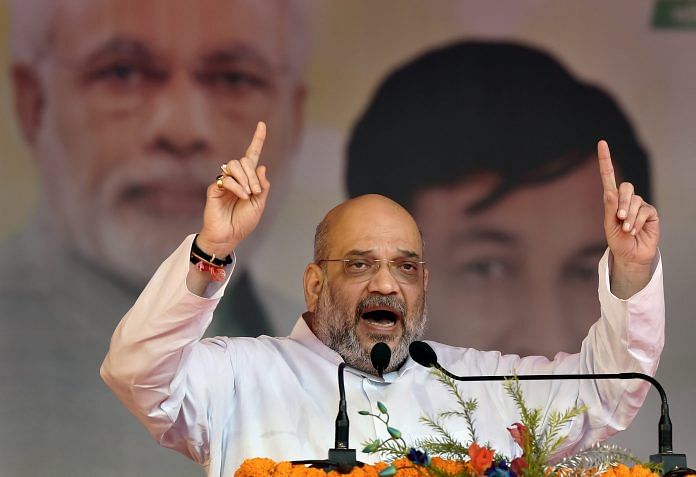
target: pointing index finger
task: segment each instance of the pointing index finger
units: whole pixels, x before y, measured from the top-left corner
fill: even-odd
[[[263,121],[259,121],[256,128],[254,135],[250,144],[246,151],[246,157],[250,159],[253,163],[254,169],[259,161],[260,156],[264,143],[266,136],[266,126]]]
[[[617,190],[616,180],[612,163],[608,143],[604,140],[599,140],[597,147],[597,151],[600,174],[604,191],[613,191]]]

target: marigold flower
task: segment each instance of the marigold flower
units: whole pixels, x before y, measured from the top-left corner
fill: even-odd
[[[469,464],[468,462],[462,462],[451,460],[444,459],[439,457],[432,457],[430,466],[438,469],[448,474],[453,475],[459,474],[466,470],[473,472],[473,468]]]
[[[420,469],[416,468],[411,461],[407,458],[402,457],[393,461],[392,464],[398,471],[396,475],[399,477],[423,477],[423,474]]]
[[[246,459],[235,473],[235,477],[268,477],[276,464],[273,460],[265,458],[254,458],[250,459]]]
[[[648,468],[641,466],[635,466],[631,469],[631,473],[633,477],[649,477],[653,475],[653,473]]]
[[[623,464],[620,464],[614,467],[613,467],[604,473],[604,477],[659,477],[658,474],[653,473],[646,467],[641,465],[637,465],[630,468]]]
[[[510,462],[502,461],[493,466],[493,450],[473,443],[469,448],[470,462],[456,461],[433,456],[430,460],[430,466],[436,473],[431,473],[407,457],[403,457],[395,460],[390,464],[383,462],[379,462],[373,465],[366,464],[362,467],[354,467],[349,474],[341,474],[336,471],[325,473],[322,469],[307,467],[303,465],[294,465],[289,462],[283,462],[277,463],[270,459],[264,458],[254,458],[245,460],[235,473],[233,477],[378,477],[380,472],[392,466],[396,471],[393,477],[423,477],[428,474],[433,475],[447,474],[452,475],[460,475],[464,474],[493,477],[507,477],[521,476],[523,469],[527,467],[527,463],[523,457],[519,457]],[[620,464],[603,473],[600,477],[660,477],[645,466],[637,465],[630,468],[624,465]],[[587,469],[582,475],[595,477],[597,469]],[[544,475],[548,476],[552,471],[553,467],[546,467]],[[424,458],[425,453],[419,457],[413,448],[414,457]],[[564,472],[558,474],[563,477]]]
[[[293,471],[293,465],[289,462],[285,461],[277,464],[273,472],[273,477],[292,477]]]
[[[477,474],[482,475],[491,465],[494,455],[492,451],[486,447],[483,447],[473,442],[469,447],[468,451],[470,459],[470,464]]]

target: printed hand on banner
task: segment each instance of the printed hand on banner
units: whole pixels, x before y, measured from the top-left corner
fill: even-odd
[[[598,144],[597,151],[600,174],[603,186],[604,202],[604,226],[607,242],[614,258],[611,280],[612,293],[621,298],[628,298],[644,287],[649,280],[653,261],[657,253],[660,231],[657,209],[637,195],[633,185],[626,181],[617,186],[608,144],[602,139]]]

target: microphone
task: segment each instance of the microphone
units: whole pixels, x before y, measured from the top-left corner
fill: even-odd
[[[377,371],[380,378],[383,377],[383,372],[389,365],[391,357],[391,350],[388,345],[383,342],[378,342],[372,347],[370,355],[371,361],[373,366]]]
[[[349,435],[349,421],[347,413],[347,408],[344,383],[344,374],[345,362],[339,363],[338,372],[339,402],[339,409],[335,423],[335,449],[348,449]]]
[[[686,454],[673,454],[672,441],[672,427],[666,393],[660,383],[653,377],[640,372],[606,373],[556,374],[505,375],[456,376],[441,366],[438,362],[436,353],[430,345],[421,341],[413,341],[409,347],[409,353],[413,360],[425,367],[434,367],[453,380],[469,382],[476,381],[502,381],[511,379],[526,380],[580,380],[589,379],[594,380],[617,379],[641,379],[650,382],[660,395],[661,401],[661,414],[659,422],[658,441],[658,454],[650,455],[650,461],[663,464],[664,473],[677,469],[687,468]]]
[[[434,366],[444,372],[439,365],[437,361],[437,355],[430,345],[422,341],[414,341],[409,346],[409,353],[413,360],[422,366],[427,367],[432,367]]]
[[[324,460],[299,460],[291,461],[292,464],[304,464],[312,467],[324,469],[327,472],[335,470],[342,474],[347,474],[351,472],[354,467],[362,467],[364,463],[357,461],[356,449],[349,449],[349,423],[344,382],[344,374],[345,362],[341,362],[338,367],[339,409],[335,423],[335,441],[334,448],[328,450],[328,459]]]
[[[333,449],[329,449],[328,454],[328,467],[333,467],[342,474],[350,473],[354,466],[363,466],[356,459],[356,449],[349,449],[349,421],[347,411],[346,397],[344,383],[344,374],[345,362],[341,362],[338,367],[339,407],[339,409],[335,423],[335,444]],[[324,470],[331,470],[325,466]]]

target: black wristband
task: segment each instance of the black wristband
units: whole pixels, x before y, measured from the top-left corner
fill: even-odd
[[[191,249],[191,254],[190,259],[191,263],[195,264],[202,261],[217,267],[223,267],[232,264],[233,260],[231,255],[228,254],[227,256],[221,259],[212,254],[212,256],[206,253],[201,249],[197,246],[196,240],[199,234],[196,234]]]

